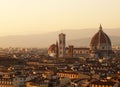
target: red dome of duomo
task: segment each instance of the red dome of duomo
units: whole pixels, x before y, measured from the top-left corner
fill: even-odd
[[[103,32],[102,27],[100,24],[99,30],[92,38],[90,44],[91,51],[92,50],[111,50],[112,49],[111,45],[111,41],[107,34]]]

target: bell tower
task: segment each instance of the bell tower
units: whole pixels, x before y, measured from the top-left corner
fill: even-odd
[[[59,35],[59,58],[65,58],[65,52],[66,40],[65,35],[66,37],[66,35],[62,33],[60,34]]]

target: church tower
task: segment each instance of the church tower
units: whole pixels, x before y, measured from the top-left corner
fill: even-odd
[[[59,33],[59,58],[65,58],[65,50],[66,40],[65,42],[66,38],[65,40],[65,34],[61,33],[60,35]]]

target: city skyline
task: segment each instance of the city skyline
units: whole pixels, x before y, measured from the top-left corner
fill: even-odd
[[[63,0],[38,0],[1,0],[0,3],[0,12],[1,10],[0,19],[0,36],[13,35],[17,35],[36,34],[41,34],[56,31],[60,31],[66,29],[64,30],[71,29],[78,29],[95,28],[99,28],[97,27],[100,23],[102,24],[104,28],[119,28],[120,23],[120,19],[119,14],[120,16],[120,9],[119,11],[120,5],[120,1],[118,0],[112,1],[114,0]]]

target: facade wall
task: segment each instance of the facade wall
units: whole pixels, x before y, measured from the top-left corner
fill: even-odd
[[[62,72],[64,73],[61,72],[56,74],[61,77],[67,77],[71,79],[75,79],[78,78],[78,74],[74,73],[66,73]]]
[[[14,87],[13,84],[13,83],[12,79],[0,79],[0,87]]]

